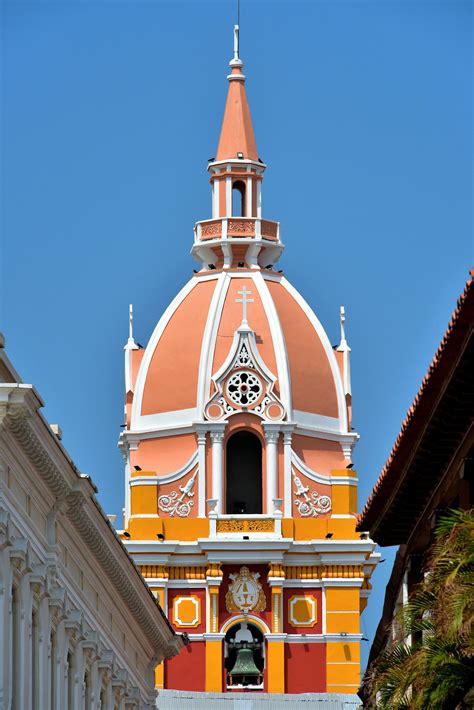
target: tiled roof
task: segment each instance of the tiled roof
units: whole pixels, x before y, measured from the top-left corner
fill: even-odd
[[[430,406],[439,391],[439,381],[449,373],[457,352],[459,343],[454,341],[456,334],[473,325],[474,296],[473,282],[474,269],[472,269],[464,290],[457,302],[457,306],[452,315],[450,322],[413,402],[404,420],[392,450],[362,511],[358,517],[358,529],[370,530],[371,526],[387,497],[387,492],[395,483],[398,473],[395,469],[403,450],[412,445],[413,437],[418,435],[425,421],[426,411],[426,406]]]

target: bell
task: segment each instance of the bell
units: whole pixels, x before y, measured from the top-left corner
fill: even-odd
[[[245,680],[250,681],[257,678],[261,675],[261,671],[256,667],[254,660],[254,653],[252,649],[248,648],[238,649],[235,663],[230,673],[233,682],[237,676],[242,677],[242,683],[245,684]]]

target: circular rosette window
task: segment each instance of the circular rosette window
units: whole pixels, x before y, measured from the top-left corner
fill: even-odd
[[[262,394],[262,384],[259,378],[252,372],[245,370],[234,373],[228,380],[226,386],[226,392],[227,396],[234,404],[247,407],[256,403]]]

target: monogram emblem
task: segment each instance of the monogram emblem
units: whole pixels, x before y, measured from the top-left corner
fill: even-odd
[[[226,597],[226,605],[227,611],[232,612],[241,611],[245,613],[252,611],[264,611],[266,607],[266,600],[264,592],[261,585],[258,581],[260,573],[251,573],[247,566],[242,566],[238,574],[229,574],[231,581]]]

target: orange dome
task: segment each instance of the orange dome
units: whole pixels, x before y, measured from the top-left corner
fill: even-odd
[[[348,431],[347,409],[341,374],[337,359],[324,330],[311,308],[283,276],[258,271],[241,273],[229,271],[208,275],[196,275],[180,292],[159,321],[144,353],[136,382],[131,421],[131,430],[152,430],[164,423],[181,427],[207,418],[205,408],[215,391],[214,378],[229,355],[234,336],[242,321],[242,307],[238,293],[245,287],[251,299],[247,306],[249,328],[254,332],[259,356],[274,379],[274,391],[284,408],[283,420],[304,423],[306,427],[342,433]]]

